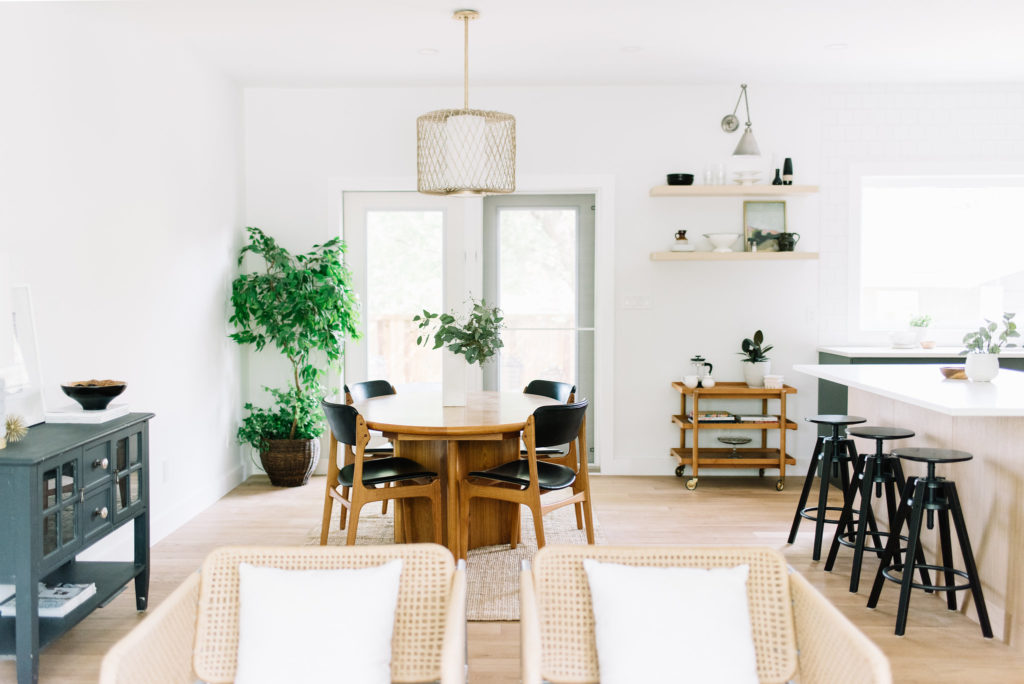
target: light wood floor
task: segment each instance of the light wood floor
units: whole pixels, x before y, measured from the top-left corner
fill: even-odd
[[[1024,682],[1024,657],[998,641],[982,639],[977,623],[960,613],[946,611],[944,601],[914,592],[906,637],[896,637],[891,633],[895,617],[896,585],[887,586],[877,611],[864,608],[874,564],[868,560],[860,595],[847,592],[850,554],[845,548],[834,573],[824,573],[819,564],[809,562],[812,528],[806,522],[796,545],[784,545],[800,486],[799,478],[789,478],[785,492],[775,492],[772,479],[702,478],[699,489],[689,493],[675,477],[593,477],[592,482],[596,516],[609,544],[756,544],[780,548],[796,567],[890,656],[896,682]],[[189,573],[195,570],[209,550],[224,544],[299,544],[319,523],[324,480],[315,477],[309,486],[287,490],[270,487],[265,478],[256,476],[154,547],[151,604],[159,602]],[[130,588],[106,608],[99,610],[41,654],[42,682],[95,682],[103,653],[139,620]],[[509,684],[518,681],[518,623],[469,623],[470,681]],[[0,662],[0,682],[15,682],[13,660]],[[686,649],[680,649],[680,667],[685,667]]]

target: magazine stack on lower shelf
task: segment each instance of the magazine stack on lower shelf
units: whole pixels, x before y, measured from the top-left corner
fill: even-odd
[[[38,617],[43,618],[59,618],[64,617],[97,593],[95,583],[84,584],[62,583],[48,585],[43,583],[38,583]],[[11,617],[16,615],[15,606],[14,585],[6,584],[0,586],[0,617]]]

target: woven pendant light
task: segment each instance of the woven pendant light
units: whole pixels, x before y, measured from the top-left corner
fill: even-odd
[[[478,12],[471,10],[461,10],[454,13],[454,19],[463,21],[465,37],[464,108],[432,111],[417,118],[417,130],[418,192],[441,195],[464,194],[468,195],[510,193],[515,191],[515,118],[507,113],[469,109],[469,72],[468,49],[469,21],[478,17]]]

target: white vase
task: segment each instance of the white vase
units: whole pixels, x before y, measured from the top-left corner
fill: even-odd
[[[462,356],[455,355],[445,349],[443,353],[444,357],[442,363],[442,406],[465,406],[467,402],[467,389],[469,365]]]
[[[966,356],[965,367],[966,376],[972,381],[977,382],[987,382],[992,380],[999,374],[999,359],[997,354],[970,353]]]
[[[759,388],[764,386],[764,375],[770,372],[771,366],[770,360],[752,363],[748,362],[743,362],[744,378],[748,387],[755,388]]]

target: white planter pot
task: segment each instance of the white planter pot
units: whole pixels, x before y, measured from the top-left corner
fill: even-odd
[[[754,363],[743,362],[744,378],[748,387],[757,388],[764,386],[764,375],[770,372],[772,363],[768,360]]]
[[[999,362],[997,354],[985,354],[971,353],[966,356],[965,367],[966,376],[972,381],[977,382],[985,382],[993,380],[999,374]]]
[[[462,356],[457,356],[445,350],[442,365],[442,400],[443,406],[465,406],[467,402],[467,392],[469,365]]]

